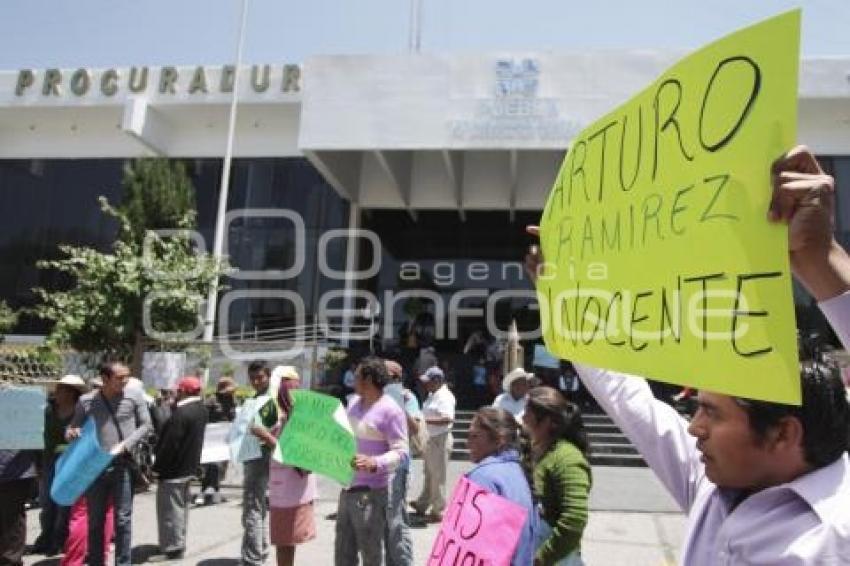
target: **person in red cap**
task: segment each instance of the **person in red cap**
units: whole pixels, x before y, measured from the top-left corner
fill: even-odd
[[[158,476],[157,502],[156,500],[160,554],[150,558],[153,562],[183,559],[186,548],[186,533],[190,498],[189,483],[199,466],[204,437],[204,431],[208,418],[208,412],[200,396],[202,386],[198,377],[188,376],[180,379],[176,386],[176,402],[170,418],[164,425],[157,443],[154,470]]]

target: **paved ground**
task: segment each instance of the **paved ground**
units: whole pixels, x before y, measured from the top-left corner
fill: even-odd
[[[594,482],[591,498],[591,514],[583,544],[584,561],[590,566],[657,566],[675,564],[684,534],[684,518],[650,471],[644,468],[620,468],[598,467],[594,469]],[[229,486],[223,490],[228,501],[219,505],[193,508],[190,513],[188,556],[180,564],[204,566],[238,566],[241,537],[239,476],[233,474],[226,479]],[[318,538],[297,549],[296,563],[316,566],[333,565],[334,522],[325,517],[335,511],[338,488],[331,481],[320,481],[320,499],[317,505]],[[143,564],[150,555],[158,552],[153,493],[137,496],[134,512],[134,563]],[[413,530],[416,564],[424,564],[437,529],[436,525]],[[25,565],[51,566],[58,565],[59,559],[28,555]],[[28,542],[32,542],[38,533],[37,510],[28,514]],[[449,472],[449,485],[470,465],[452,461]],[[416,496],[421,482],[421,462],[417,460],[410,498]]]

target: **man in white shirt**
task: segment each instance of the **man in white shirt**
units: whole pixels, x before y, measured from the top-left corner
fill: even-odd
[[[850,464],[847,453],[850,430],[850,412],[837,369],[820,363],[806,363],[801,370],[802,402],[800,407],[744,399],[703,391],[699,392],[699,409],[689,424],[671,408],[653,397],[645,381],[628,375],[576,364],[581,379],[608,415],[622,428],[682,508],[688,513],[688,527],[680,564],[691,566],[717,566],[737,564],[793,565],[850,564]],[[772,170],[774,191],[769,214],[770,220],[789,222],[789,249],[793,274],[814,296],[845,347],[850,346],[850,257],[833,238],[834,183],[805,147],[797,147],[775,163]],[[531,273],[535,273],[539,255],[532,252],[526,261]]]
[[[448,457],[452,447],[452,439],[451,430],[455,415],[456,399],[445,383],[443,371],[436,365],[425,371],[419,378],[424,384],[429,393],[423,405],[422,410],[428,433],[428,438],[424,458],[424,480],[422,492],[412,506],[417,513],[424,516],[430,522],[440,522],[446,502],[446,472]]]
[[[495,398],[492,407],[503,409],[510,413],[521,423],[523,414],[528,400],[529,381],[533,374],[529,374],[523,368],[519,367],[509,372],[504,378],[502,384],[504,392]]]

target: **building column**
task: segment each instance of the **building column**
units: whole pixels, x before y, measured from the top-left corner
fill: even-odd
[[[357,280],[353,275],[359,271],[359,239],[356,234],[361,224],[361,213],[359,204],[350,203],[348,229],[349,230],[346,249],[346,268],[344,294],[344,312],[342,332],[343,336],[343,346],[348,347],[350,342],[349,338],[351,329],[355,302],[353,293],[357,288]]]

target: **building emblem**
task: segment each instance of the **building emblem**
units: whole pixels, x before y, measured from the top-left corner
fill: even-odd
[[[497,60],[496,65],[496,82],[495,93],[496,97],[518,97],[531,98],[536,96],[538,84],[539,68],[537,61],[527,58],[520,61],[508,60]]]
[[[541,72],[541,66],[537,59],[529,58],[518,59],[499,59],[494,63],[495,83],[491,88],[492,96],[475,100],[474,115],[468,116],[468,103],[462,105],[467,116],[459,116],[449,123],[451,138],[461,141],[501,143],[534,142],[566,144],[581,128],[577,121],[561,119],[557,99],[538,97]]]

